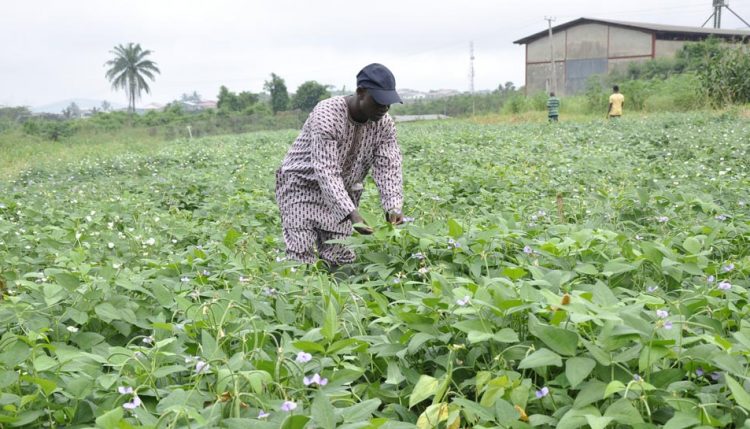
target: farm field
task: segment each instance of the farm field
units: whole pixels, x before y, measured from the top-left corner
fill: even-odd
[[[750,217],[749,120],[731,115],[696,113],[555,124],[473,124],[459,121],[398,125],[404,162],[405,214],[412,221],[395,228],[384,223],[373,181],[368,182],[361,212],[376,229],[375,235],[351,237],[359,261],[335,275],[285,260],[274,191],[274,172],[298,131],[267,132],[169,142],[154,151],[87,157],[61,165],[21,171],[0,185],[0,427],[132,428],[461,428],[750,427]]]

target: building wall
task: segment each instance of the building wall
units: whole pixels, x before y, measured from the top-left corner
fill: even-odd
[[[608,26],[599,24],[584,24],[566,29],[567,37],[566,53],[565,57],[567,60],[599,58],[606,58],[607,54],[608,46],[607,42],[608,38]]]
[[[544,37],[532,42],[527,45],[527,62],[531,63],[544,62],[548,62],[550,57],[550,50],[549,37]],[[565,57],[565,40],[566,36],[565,31],[553,34],[553,37],[555,61],[562,61]]]
[[[612,73],[616,71],[626,71],[630,63],[635,62],[642,62],[647,61],[651,59],[650,55],[649,57],[628,58],[612,59],[610,58],[608,61],[607,73]]]
[[[645,56],[652,57],[652,47],[653,37],[651,33],[636,30],[617,27],[609,27],[609,41],[608,58]]]
[[[617,69],[624,68],[632,61],[644,61],[652,58],[654,47],[653,35],[648,32],[598,24],[582,24],[554,34],[553,38],[555,53],[557,76],[558,83],[557,87],[559,95],[574,94],[583,91],[589,77],[594,74],[605,74]],[[549,50],[549,37],[544,37],[527,44],[527,60],[526,89],[527,95],[547,90],[550,77]],[[665,46],[673,49],[670,45]]]
[[[526,94],[531,95],[540,92],[546,92],[552,90],[550,79],[551,79],[551,70],[550,63],[527,64]],[[564,62],[560,61],[555,63],[555,68],[557,84],[557,93],[560,94],[565,92],[566,71]]]
[[[655,45],[655,57],[660,58],[669,57],[673,57],[687,42],[683,41],[667,40],[656,40]]]

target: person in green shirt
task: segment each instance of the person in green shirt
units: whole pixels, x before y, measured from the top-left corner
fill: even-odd
[[[559,115],[560,99],[555,96],[555,92],[550,92],[550,96],[547,102],[548,114],[548,118],[549,122],[557,122]]]

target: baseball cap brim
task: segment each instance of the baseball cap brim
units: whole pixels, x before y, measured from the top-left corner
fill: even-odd
[[[368,92],[372,95],[373,99],[379,104],[384,105],[390,105],[398,103],[403,103],[401,99],[396,90],[387,90],[383,89],[367,88]]]

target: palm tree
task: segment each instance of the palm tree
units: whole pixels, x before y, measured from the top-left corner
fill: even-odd
[[[157,63],[145,58],[153,52],[149,50],[143,50],[139,44],[129,43],[126,47],[121,44],[117,46],[110,52],[115,55],[114,59],[107,61],[104,65],[110,67],[106,72],[106,76],[112,84],[112,89],[124,89],[128,97],[128,110],[133,113],[135,112],[135,100],[140,98],[142,90],[150,94],[150,89],[144,77],[146,77],[153,81],[155,73],[161,73],[156,64]]]

